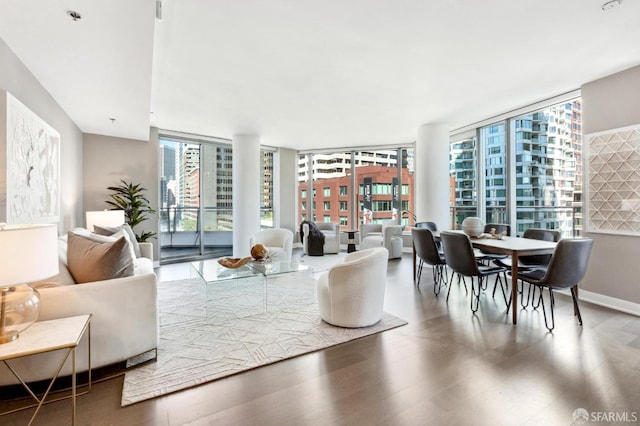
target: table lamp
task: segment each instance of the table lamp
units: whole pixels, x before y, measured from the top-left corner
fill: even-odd
[[[86,227],[89,231],[94,232],[94,225],[106,227],[117,227],[125,223],[125,214],[124,210],[102,210],[100,211],[88,211],[85,213],[86,219]]]
[[[53,224],[41,225],[12,225],[0,224],[0,257],[2,264],[0,268],[0,345],[14,340],[38,319],[40,298],[39,293],[27,284],[32,282],[55,276],[59,271],[57,239],[57,225]]]

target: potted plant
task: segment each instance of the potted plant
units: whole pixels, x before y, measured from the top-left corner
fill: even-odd
[[[137,225],[146,220],[150,219],[148,215],[156,212],[150,205],[149,201],[145,194],[147,190],[139,184],[135,184],[121,180],[121,184],[117,186],[111,186],[106,189],[111,190],[110,199],[106,203],[112,207],[112,210],[124,210],[126,221],[132,229]],[[135,235],[138,242],[145,242],[150,238],[157,236],[156,232],[144,232]]]

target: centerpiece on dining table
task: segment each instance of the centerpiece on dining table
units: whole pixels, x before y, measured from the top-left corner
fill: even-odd
[[[507,235],[507,230],[496,234],[496,228],[491,228],[489,233],[484,232],[485,228],[485,225],[481,218],[472,216],[471,216],[464,219],[461,225],[463,232],[468,235],[472,238],[487,239],[496,239],[500,240]]]

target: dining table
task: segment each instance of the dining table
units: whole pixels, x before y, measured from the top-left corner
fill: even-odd
[[[470,237],[472,246],[487,253],[499,254],[511,256],[512,260],[511,272],[512,282],[511,289],[512,323],[516,326],[518,309],[516,308],[517,304],[518,286],[518,258],[521,256],[551,254],[554,252],[557,243],[553,242],[526,238],[503,236],[502,239]],[[413,254],[413,262],[414,282],[416,277],[416,254],[414,245]],[[439,231],[433,233],[435,240],[440,240]]]

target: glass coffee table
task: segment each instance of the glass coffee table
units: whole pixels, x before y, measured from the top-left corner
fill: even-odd
[[[205,282],[206,309],[212,314],[218,314],[222,316],[244,317],[267,312],[269,307],[269,300],[270,286],[276,285],[276,277],[286,274],[301,274],[300,279],[313,279],[313,270],[308,266],[296,261],[287,261],[283,262],[275,261],[252,261],[239,268],[226,268],[219,264],[216,258],[199,261],[191,262],[192,267]],[[229,306],[234,306],[233,312],[229,310]]]
[[[190,262],[192,266],[204,280],[205,282],[210,283],[221,281],[261,276],[265,278],[271,276],[286,273],[305,272],[311,272],[311,268],[296,261],[287,261],[283,262],[277,261],[251,261],[239,268],[226,268],[219,264],[217,259],[210,259],[206,260]]]

